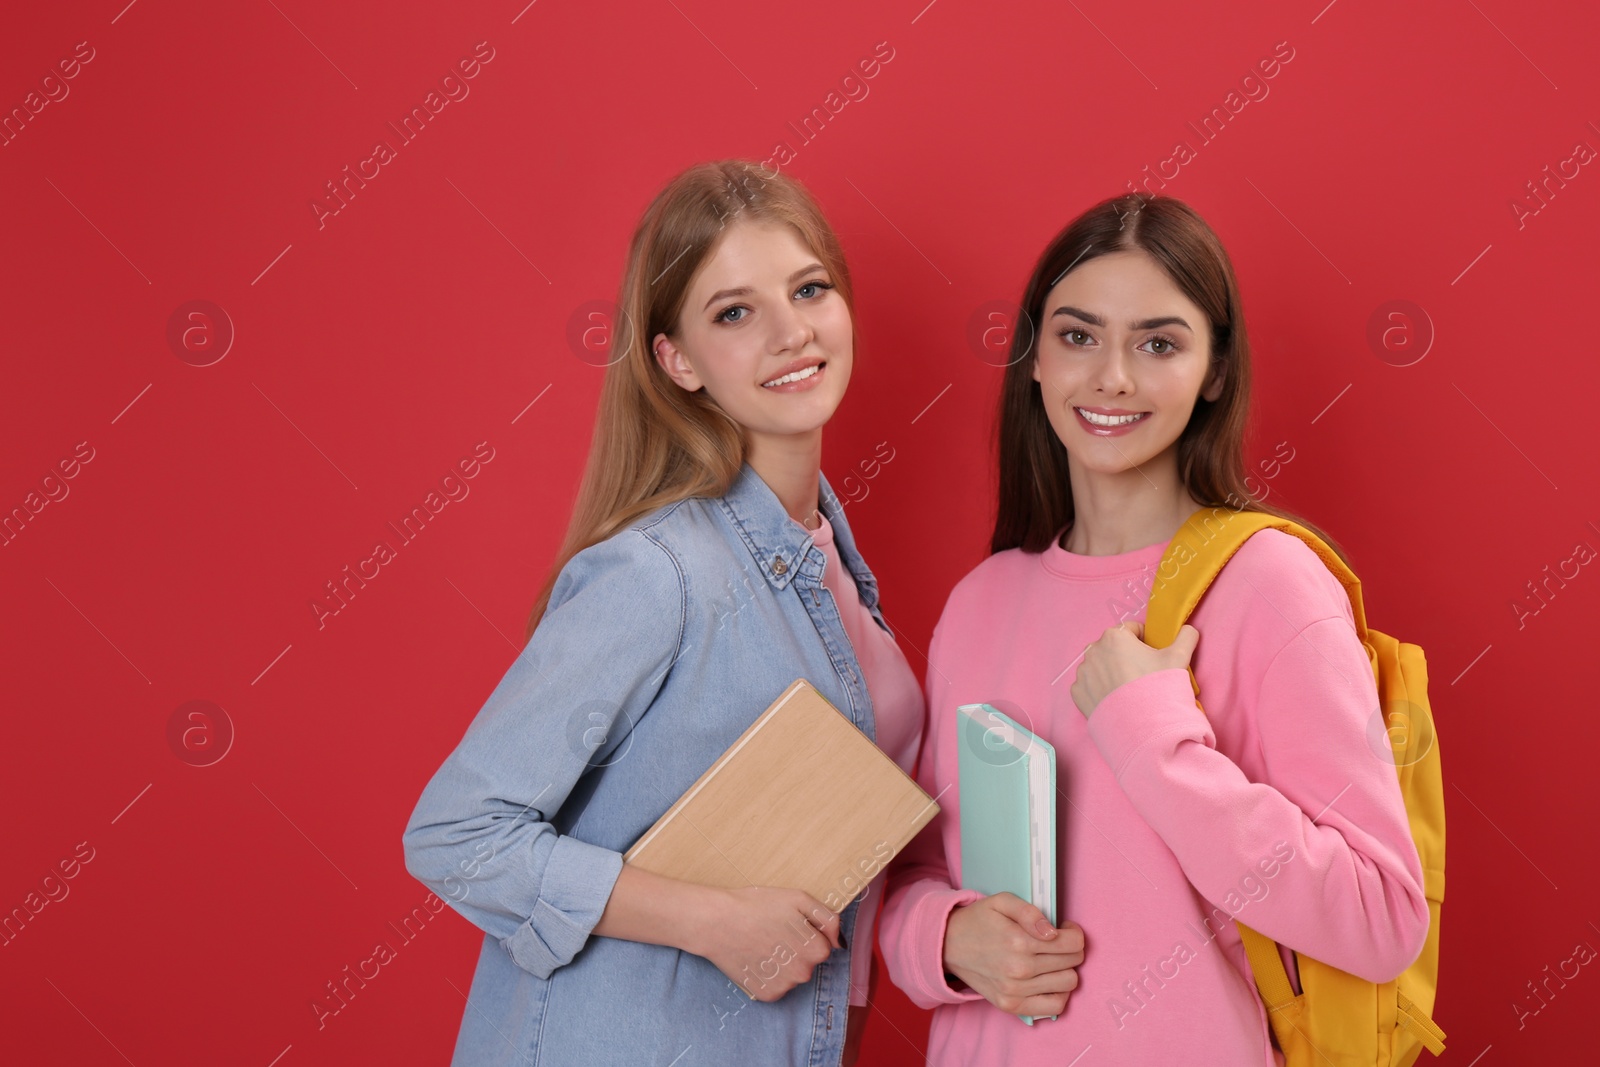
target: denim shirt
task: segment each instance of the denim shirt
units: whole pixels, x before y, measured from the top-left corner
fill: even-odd
[[[406,869],[485,933],[455,1049],[453,1065],[555,1067],[742,1065],[832,1067],[840,1062],[849,1000],[850,951],[872,951],[852,941],[859,896],[839,912],[844,942],[800,984],[772,1003],[754,1000],[703,957],[671,947],[593,935],[628,849],[795,678],[804,677],[874,742],[877,734],[865,681],[831,593],[822,583],[825,556],[748,463],[725,497],[694,497],[655,510],[609,538],[573,556],[556,579],[546,615],[422,794],[403,834]],[[818,499],[863,602],[886,632],[875,580],[857,551],[842,506],[823,476]]]

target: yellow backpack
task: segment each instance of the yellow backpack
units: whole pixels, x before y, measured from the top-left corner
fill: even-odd
[[[1430,922],[1424,948],[1409,968],[1393,981],[1376,984],[1295,952],[1301,991],[1296,997],[1274,941],[1238,922],[1242,940],[1278,1046],[1290,1067],[1410,1067],[1425,1047],[1436,1056],[1443,1052],[1445,1035],[1431,1019],[1437,985],[1440,911],[1444,888],[1445,817],[1440,756],[1427,696],[1427,675],[1423,649],[1367,627],[1358,578],[1320,538],[1299,524],[1270,514],[1219,507],[1197,510],[1180,529],[1164,553],[1151,592],[1143,634],[1145,642],[1156,648],[1169,646],[1221,568],[1250,535],[1266,527],[1301,537],[1339,579],[1349,595],[1356,628],[1373,666],[1388,741],[1423,872]],[[1191,668],[1191,683],[1198,699],[1199,689]]]

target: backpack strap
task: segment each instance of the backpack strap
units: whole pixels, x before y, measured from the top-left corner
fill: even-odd
[[[1242,923],[1236,922],[1258,991],[1267,1010],[1269,1022],[1278,1040],[1280,1048],[1288,1049],[1296,1028],[1291,1018],[1297,997],[1290,982],[1276,942]]]
[[[1300,524],[1263,512],[1208,507],[1195,511],[1177,532],[1162,557],[1149,599],[1143,631],[1144,642],[1156,648],[1168,647],[1197,606],[1213,580],[1248,538],[1261,529],[1274,528],[1300,537],[1340,580],[1350,599],[1357,632],[1364,644],[1369,640],[1358,578],[1323,541]],[[1241,923],[1236,923],[1259,992],[1269,1014],[1269,1020],[1282,1048],[1288,1048],[1296,1027],[1292,1020],[1296,998],[1276,942]],[[1191,666],[1188,671],[1198,707],[1199,688]]]
[[[1340,581],[1350,599],[1357,634],[1365,644],[1368,632],[1359,579],[1333,550],[1314,533],[1297,523],[1268,513],[1220,507],[1204,507],[1194,512],[1174,535],[1160,561],[1150,596],[1144,626],[1144,641],[1157,649],[1169,645],[1197,606],[1215,577],[1249,537],[1261,529],[1272,528],[1297,536],[1309,546]],[[1198,699],[1198,684],[1190,667],[1191,687]]]

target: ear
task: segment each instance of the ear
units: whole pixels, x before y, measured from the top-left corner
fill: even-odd
[[[1226,380],[1226,364],[1219,360],[1214,362],[1205,384],[1203,385],[1200,396],[1209,402],[1214,402],[1221,396]]]
[[[673,381],[688,392],[695,392],[703,388],[703,383],[683,352],[672,342],[665,333],[658,333],[652,341],[652,351],[658,363]]]
[[[1041,382],[1039,366],[1039,360],[1036,352],[1029,357],[1031,361],[1031,376],[1034,381]]]

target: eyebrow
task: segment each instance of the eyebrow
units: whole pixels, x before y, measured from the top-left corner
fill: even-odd
[[[715,302],[726,297],[747,295],[755,292],[750,286],[721,290],[713,294],[708,300],[703,310],[707,309]],[[825,269],[822,264],[814,262],[792,273],[787,280],[787,284],[792,284],[807,274],[817,270]]]
[[[1129,329],[1134,330],[1150,329],[1170,325],[1179,325],[1193,333],[1193,330],[1185,320],[1177,316],[1167,316],[1142,320],[1129,323]],[[1071,315],[1096,326],[1105,326],[1105,321],[1102,317],[1075,307],[1063,305],[1052,313],[1052,318],[1063,315]]]

